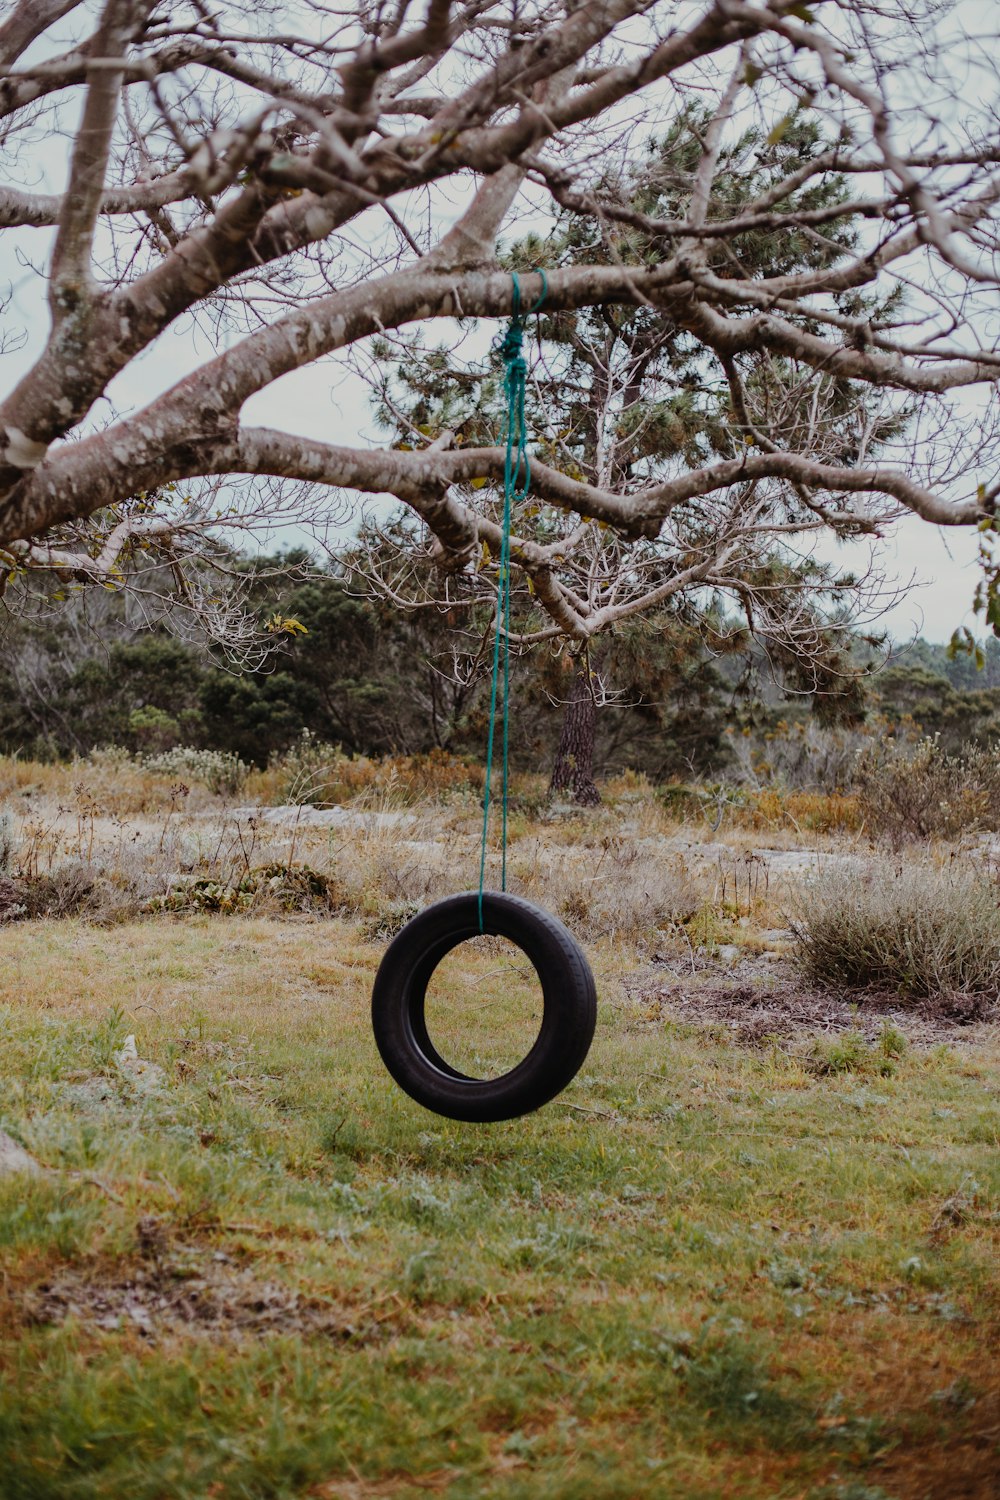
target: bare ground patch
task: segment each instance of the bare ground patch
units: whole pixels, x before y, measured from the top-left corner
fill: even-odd
[[[133,1332],[152,1342],[171,1335],[242,1338],[292,1334],[368,1344],[383,1338],[384,1324],[397,1321],[398,1308],[393,1296],[357,1303],[302,1292],[286,1282],[264,1276],[239,1256],[200,1242],[170,1238],[159,1221],[151,1216],[138,1221],[138,1254],[125,1258],[94,1257],[63,1267],[19,1290],[9,1285],[5,1296],[17,1322],[39,1326],[58,1326],[70,1319],[96,1330]]]
[[[929,1047],[945,1042],[983,1043],[990,1036],[990,1026],[1000,1021],[1000,1004],[996,997],[951,993],[903,1003],[894,993],[826,991],[803,985],[792,963],[782,960],[762,962],[746,959],[723,976],[707,968],[688,975],[678,968],[665,968],[663,980],[647,973],[639,986],[629,986],[634,1001],[652,1011],[650,1018],[665,1017],[704,1027],[724,1028],[739,1045],[756,1046],[801,1036],[834,1035],[849,1031],[860,1033],[868,1044],[875,1044],[887,1022],[899,1030],[912,1045]]]

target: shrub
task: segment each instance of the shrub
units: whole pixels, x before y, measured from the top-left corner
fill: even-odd
[[[147,893],[147,882],[123,872],[111,873],[82,861],[72,861],[42,873],[29,874],[10,884],[15,889],[19,904],[6,913],[5,920],[21,917],[29,919],[48,918],[53,919],[78,918],[97,925],[108,926],[133,919],[141,913]]]
[[[0,873],[7,874],[11,869],[17,844],[17,838],[13,813],[8,807],[0,808]]]
[[[362,934],[367,941],[375,943],[387,942],[397,934],[421,909],[418,903],[412,902],[384,903],[378,911],[364,918],[361,928]]]
[[[960,756],[946,755],[936,738],[925,738],[912,747],[890,743],[870,750],[859,758],[856,778],[860,811],[870,834],[898,849],[910,841],[932,838],[953,839],[980,828],[1000,826],[1000,747],[973,749]]]
[[[881,862],[860,875],[852,869],[829,872],[807,886],[790,918],[801,964],[811,982],[824,988],[894,991],[907,998],[920,998],[944,994],[993,995],[1000,984],[1000,911],[996,884],[980,869],[955,864],[948,869],[914,866],[902,869]]]
[[[23,893],[20,881],[13,879],[6,875],[0,874],[0,924],[16,920],[21,917],[27,915],[27,908],[23,900]]]
[[[714,829],[718,828],[726,811],[741,808],[746,796],[743,788],[726,786],[720,783],[691,784],[673,781],[657,787],[656,795],[669,817],[685,822],[705,820]]]
[[[391,796],[394,802],[411,803],[423,796],[436,797],[482,785],[482,770],[468,761],[438,749],[419,755],[376,758],[350,754],[304,730],[293,746],[270,762],[269,771],[276,779],[275,793],[280,803],[311,804],[320,807],[336,806],[363,795]]]
[[[84,817],[126,818],[132,815],[158,813],[177,804],[176,778],[167,772],[150,769],[142,758],[119,746],[102,746],[91,751],[85,759],[76,759],[68,764],[51,768],[39,789],[63,802]],[[204,787],[204,797],[197,801],[202,806],[210,795],[208,787]]]
[[[858,758],[872,742],[873,727],[837,728],[822,726],[811,717],[794,723],[781,718],[769,728],[747,729],[742,732],[726,731],[737,775],[744,784],[756,788],[774,786],[802,791],[843,792],[851,787]]]
[[[308,729],[304,729],[299,737],[290,748],[270,760],[269,769],[278,774],[276,796],[279,804],[303,804],[330,805],[337,800],[327,795],[338,763],[349,759],[339,748],[320,739]]]
[[[235,880],[207,876],[176,882],[167,894],[155,897],[146,903],[145,910],[152,912],[207,912],[228,915],[253,911],[257,916],[271,912],[332,914],[345,908],[347,897],[341,885],[332,877],[303,865],[286,865],[280,862],[272,862],[252,870]]]
[[[234,795],[242,790],[250,768],[234,753],[181,746],[176,746],[160,753],[144,757],[143,763],[146,769],[159,776],[200,781],[212,792],[219,795]]]
[[[148,754],[162,753],[176,747],[181,736],[178,720],[155,705],[148,704],[132,710],[128,717],[127,727],[129,738],[141,752]]]

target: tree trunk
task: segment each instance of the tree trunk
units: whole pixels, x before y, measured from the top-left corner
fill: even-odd
[[[569,791],[574,801],[582,805],[594,806],[600,803],[601,798],[593,778],[593,761],[596,725],[596,706],[589,679],[588,668],[585,663],[577,667],[571,697],[565,706],[562,728],[550,785],[550,791]]]

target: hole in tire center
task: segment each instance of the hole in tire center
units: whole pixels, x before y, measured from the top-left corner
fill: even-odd
[[[425,1003],[425,1021],[431,1042],[444,1061],[467,1076],[485,1081],[507,1074],[524,1059],[537,1039],[542,1021],[543,999],[540,981],[529,959],[515,944],[504,938],[492,935],[472,938],[450,951],[438,966],[428,984]]]

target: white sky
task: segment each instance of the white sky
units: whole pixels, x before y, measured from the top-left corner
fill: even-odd
[[[973,615],[971,605],[978,578],[976,533],[968,529],[934,527],[916,517],[908,517],[896,525],[891,536],[877,546],[876,563],[885,574],[887,583],[906,591],[903,600],[888,611],[881,623],[898,642],[920,635],[933,642],[947,642],[955,629],[966,625],[976,637],[985,634],[984,622]],[[853,551],[846,546],[824,548],[822,555],[849,564]],[[867,550],[858,550],[858,568],[867,560]]]

